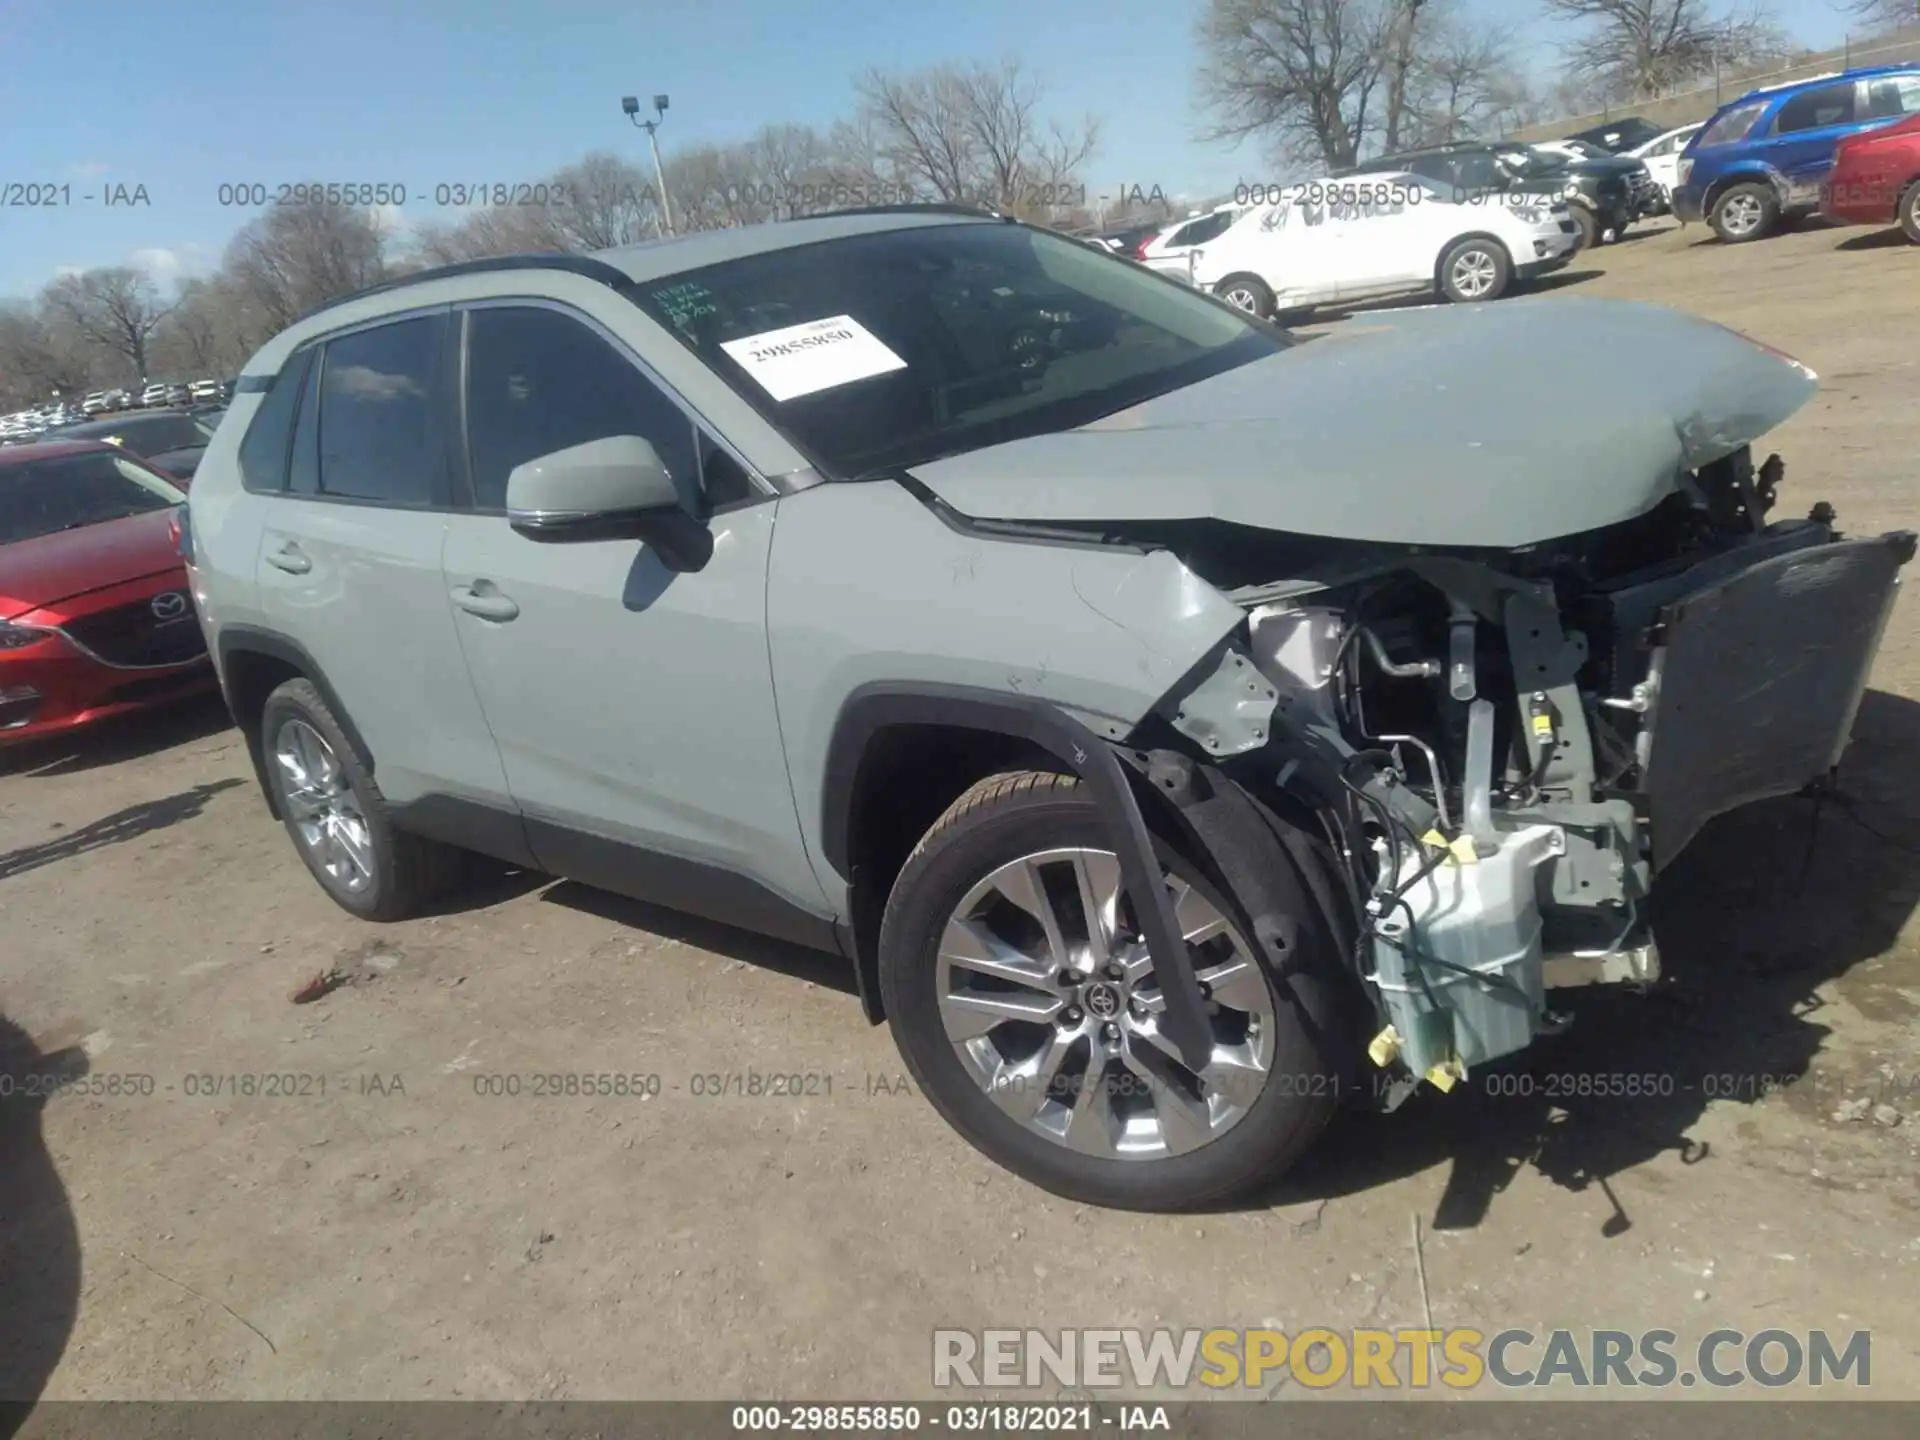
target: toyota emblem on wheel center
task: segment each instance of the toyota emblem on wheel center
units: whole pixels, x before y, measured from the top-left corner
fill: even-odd
[[[149,609],[156,619],[163,621],[177,619],[188,611],[188,599],[184,592],[164,592],[151,598]]]

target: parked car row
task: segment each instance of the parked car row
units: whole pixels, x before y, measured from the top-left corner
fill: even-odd
[[[1920,244],[1920,142],[1913,122],[1920,117],[1920,65],[1905,64],[1822,75],[1752,92],[1720,108],[1689,141],[1678,159],[1671,207],[1682,221],[1705,221],[1725,243],[1750,243],[1816,212],[1842,223],[1902,224],[1911,239]]]
[[[130,389],[112,389],[89,392],[77,401],[59,400],[47,405],[0,416],[0,443],[15,444],[36,440],[79,423],[132,410],[168,407],[202,409],[224,406],[233,397],[234,379],[206,378],[190,382],[158,381]]]
[[[1185,279],[1256,314],[1298,313],[1316,305],[1422,291],[1456,302],[1496,299],[1515,285],[1565,264],[1575,250],[1616,240],[1643,218],[1672,213],[1685,222],[1703,219],[1729,244],[1753,240],[1816,210],[1839,223],[1898,224],[1920,244],[1920,66],[1908,64],[1817,76],[1744,94],[1706,119],[1666,128],[1629,116],[1549,142],[1456,142],[1378,156],[1320,179],[1276,188],[1272,203],[1224,205],[1171,222],[1083,237],[1087,243]]]

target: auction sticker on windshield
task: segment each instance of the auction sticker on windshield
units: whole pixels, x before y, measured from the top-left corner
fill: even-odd
[[[777,401],[784,401],[907,367],[904,361],[850,315],[839,315],[724,342],[720,347]]]

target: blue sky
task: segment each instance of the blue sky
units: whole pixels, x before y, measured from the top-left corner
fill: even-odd
[[[65,267],[144,262],[162,278],[208,270],[247,213],[218,204],[222,182],[362,181],[403,183],[412,196],[402,219],[454,218],[431,210],[432,187],[443,182],[533,180],[597,147],[644,149],[644,137],[620,116],[620,95],[672,95],[662,144],[740,138],[769,121],[829,122],[849,109],[851,76],[869,66],[901,69],[1016,53],[1050,83],[1052,107],[1064,116],[1101,116],[1103,143],[1086,177],[1094,194],[1129,183],[1192,194],[1268,177],[1256,147],[1233,150],[1197,139],[1205,121],[1193,102],[1195,0],[717,0],[664,4],[635,0],[196,0],[189,4],[86,7],[59,0],[0,0],[0,181],[70,184],[72,204],[50,209],[0,208],[0,297],[30,293]],[[1837,43],[1847,24],[1829,0],[1777,0],[1773,13],[1806,43]],[[1562,32],[1536,20],[1530,0],[1458,0],[1470,12],[1502,20],[1538,55]],[[115,187],[145,187],[148,206],[107,208],[99,198]]]

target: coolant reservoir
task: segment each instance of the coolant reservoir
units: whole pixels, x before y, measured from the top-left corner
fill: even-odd
[[[1543,1008],[1542,922],[1538,897],[1540,866],[1565,849],[1562,831],[1548,825],[1500,832],[1494,852],[1464,864],[1452,858],[1412,884],[1401,905],[1379,920],[1374,937],[1375,983],[1402,1043],[1401,1054],[1416,1077],[1453,1058],[1469,1067],[1518,1051],[1531,1043]],[[1403,860],[1401,884],[1431,857],[1422,851]]]

